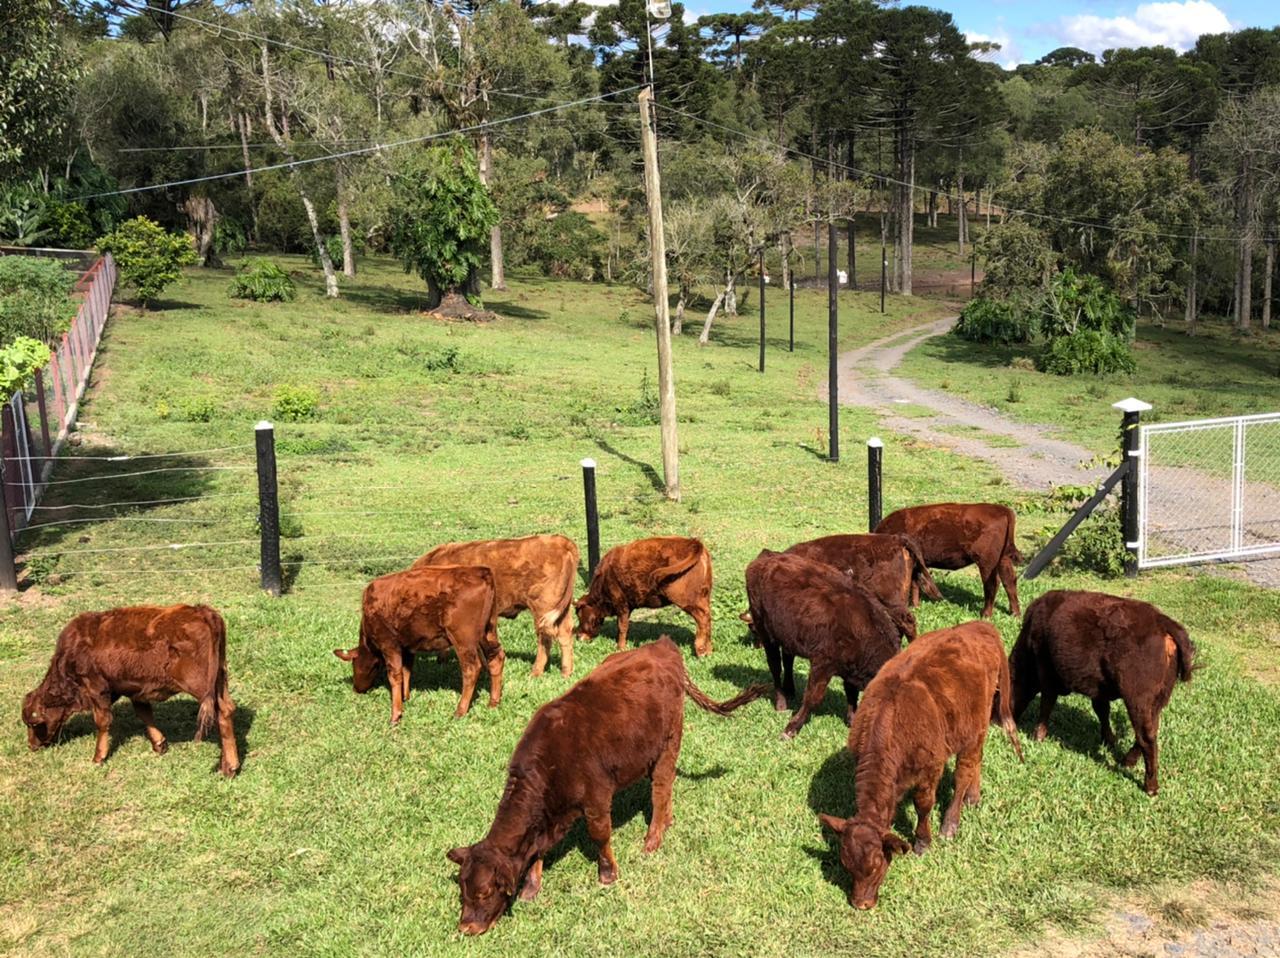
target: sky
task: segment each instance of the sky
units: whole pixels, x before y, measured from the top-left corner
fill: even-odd
[[[1271,27],[1280,24],[1280,4],[1275,0],[1161,0],[1152,3],[1127,0],[913,0],[951,12],[957,25],[973,41],[987,40],[1001,44],[1001,49],[988,57],[1006,67],[1032,61],[1060,46],[1075,46],[1100,55],[1105,48],[1162,45],[1182,51],[1193,45],[1198,35],[1254,26]],[[684,0],[687,18],[695,19],[703,13],[750,10],[751,0]]]

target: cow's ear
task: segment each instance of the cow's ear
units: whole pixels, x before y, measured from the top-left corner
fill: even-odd
[[[821,825],[825,826],[837,834],[842,834],[847,825],[848,820],[823,813],[819,813],[818,817]]]
[[[911,850],[911,846],[904,840],[896,834],[890,831],[885,833],[882,839],[882,847],[884,854],[887,859],[891,859],[896,854],[908,854]]]
[[[333,649],[333,654],[341,660],[349,662],[353,661],[356,657],[357,650],[353,648],[349,650],[337,649]]]
[[[445,854],[448,860],[460,866],[464,865],[470,856],[471,850],[469,846],[460,846],[452,849]]]

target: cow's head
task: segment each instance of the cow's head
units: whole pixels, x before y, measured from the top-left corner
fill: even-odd
[[[377,681],[384,664],[382,657],[367,645],[363,643],[349,650],[337,649],[333,650],[333,654],[344,661],[351,662],[353,671],[353,687],[355,692],[362,693],[369,691]]]
[[[50,744],[57,738],[67,718],[74,710],[70,702],[63,701],[43,684],[26,695],[23,702],[22,715],[24,723],[27,727],[29,749],[35,751]]]
[[[515,892],[518,876],[516,863],[508,856],[495,851],[484,841],[472,845],[455,848],[447,853],[447,858],[461,867],[458,877],[461,895],[461,915],[458,927],[461,932],[468,935],[479,935],[490,929],[506,910]]]
[[[855,819],[843,819],[820,813],[819,821],[839,836],[841,862],[852,878],[850,904],[859,909],[870,909],[876,905],[880,886],[884,879],[893,855],[910,852],[908,843],[892,832]]]
[[[601,605],[591,599],[590,594],[580,598],[575,604],[579,624],[576,636],[582,639],[590,640],[598,635],[605,617],[604,609]]]

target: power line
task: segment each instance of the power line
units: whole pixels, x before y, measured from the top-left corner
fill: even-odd
[[[256,174],[310,165],[316,163],[376,152],[500,127],[522,120],[602,100],[640,89],[640,84],[625,88],[536,110],[514,116],[407,139],[317,157],[281,162],[264,166],[113,191],[108,191],[74,197],[77,201],[132,194],[219,180],[243,177],[247,174]]]

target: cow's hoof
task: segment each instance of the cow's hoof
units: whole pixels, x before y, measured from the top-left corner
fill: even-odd
[[[1033,740],[1036,742],[1043,742],[1047,736],[1047,727],[1043,725],[1038,725],[1033,734]]]
[[[780,740],[785,742],[794,739],[798,730],[786,729],[780,735]]]
[[[153,743],[153,752],[157,755],[163,755],[167,753],[169,747],[166,740],[162,740],[158,743]]]
[[[1145,793],[1152,797],[1156,797],[1158,794],[1158,783],[1149,783],[1144,787]]]
[[[944,823],[940,831],[940,835],[942,838],[949,839],[954,838],[958,831],[958,823]]]
[[[609,886],[615,883],[618,877],[616,867],[602,867],[599,871],[599,883],[603,886]]]
[[[240,769],[239,765],[232,766],[230,765],[220,765],[219,771],[222,776],[228,779],[235,778]]]
[[[917,839],[913,846],[913,850],[916,855],[924,855],[929,848],[931,843],[922,839]]]
[[[644,853],[652,853],[657,851],[661,846],[663,840],[662,836],[654,836],[652,837],[647,837],[643,847]]]

